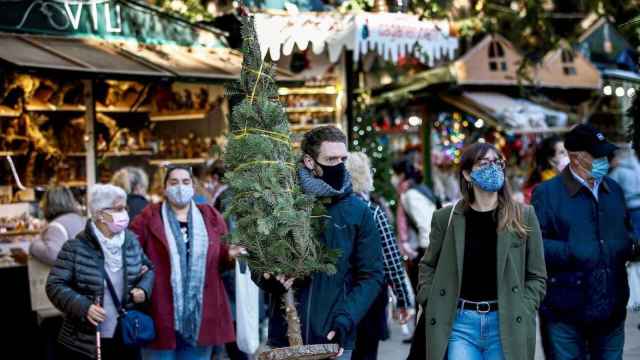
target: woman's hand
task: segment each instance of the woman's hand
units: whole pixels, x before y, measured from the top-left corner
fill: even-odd
[[[133,288],[130,292],[131,295],[134,303],[141,304],[139,303],[144,303],[146,299],[146,295],[144,291],[142,289],[138,288]]]
[[[229,250],[229,257],[233,260],[242,255],[247,255],[248,253],[245,247],[240,246],[236,245],[230,245]]]
[[[87,313],[86,317],[89,322],[95,326],[96,326],[100,323],[106,320],[106,312],[100,305],[92,304],[89,309]]]

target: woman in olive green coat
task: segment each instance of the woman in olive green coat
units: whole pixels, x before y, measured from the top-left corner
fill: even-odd
[[[536,312],[545,292],[546,272],[543,247],[539,225],[533,208],[513,202],[509,185],[505,181],[505,163],[501,153],[491,144],[477,143],[466,150],[462,156],[460,166],[460,185],[463,199],[456,204],[437,211],[433,216],[429,247],[420,264],[420,274],[417,299],[425,312],[426,340],[426,360],[526,360],[535,358]]]

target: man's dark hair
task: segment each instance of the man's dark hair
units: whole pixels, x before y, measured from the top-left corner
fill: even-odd
[[[208,170],[208,174],[212,176],[217,176],[221,180],[223,179],[226,172],[226,169],[223,160],[219,159],[218,159],[210,166]]]
[[[305,134],[301,144],[302,153],[309,155],[314,159],[317,159],[320,151],[321,144],[324,142],[334,142],[347,144],[347,137],[341,130],[334,126],[324,126],[313,129]]]

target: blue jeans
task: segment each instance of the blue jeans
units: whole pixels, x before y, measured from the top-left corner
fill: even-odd
[[[630,211],[630,215],[632,223],[634,228],[635,234],[638,239],[640,239],[640,209],[635,209]]]
[[[353,350],[344,350],[342,356],[336,359],[338,360],[351,360],[352,356]]]
[[[580,326],[561,322],[543,321],[541,323],[544,328],[542,333],[547,337],[546,341],[550,348],[549,350],[552,360],[584,360],[588,359],[605,360],[622,360],[625,336],[624,329],[624,320],[619,324],[605,327],[596,325],[588,325]]]
[[[179,334],[176,334],[177,345],[175,350],[164,350],[142,349],[142,359],[145,360],[210,360],[213,352],[213,346],[208,346],[204,347],[200,346],[192,346],[184,342]]]
[[[449,339],[447,360],[504,360],[499,327],[499,317],[497,311],[486,313],[480,313],[474,310],[465,310],[459,309]]]

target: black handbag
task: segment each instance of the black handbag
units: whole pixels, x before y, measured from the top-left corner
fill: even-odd
[[[154,340],[156,335],[153,319],[143,312],[135,310],[125,310],[122,304],[106,271],[102,268],[103,275],[115,306],[119,314],[116,333],[126,347],[139,347],[148,343]]]

